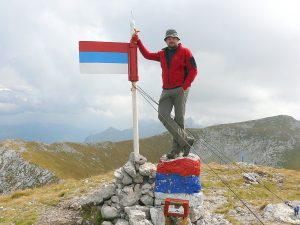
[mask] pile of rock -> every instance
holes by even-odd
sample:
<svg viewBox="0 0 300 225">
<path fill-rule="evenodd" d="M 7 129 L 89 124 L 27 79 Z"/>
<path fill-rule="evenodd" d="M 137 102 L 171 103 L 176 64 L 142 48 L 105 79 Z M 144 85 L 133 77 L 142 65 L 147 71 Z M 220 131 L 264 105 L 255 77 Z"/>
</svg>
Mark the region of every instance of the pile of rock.
<svg viewBox="0 0 300 225">
<path fill-rule="evenodd" d="M 115 182 L 105 185 L 96 191 L 81 199 L 80 205 L 83 207 L 90 205 L 96 206 L 101 213 L 103 225 L 161 225 L 165 224 L 165 220 L 163 212 L 163 206 L 164 202 L 155 199 L 155 195 L 154 191 L 155 187 L 156 165 L 149 162 L 148 163 L 146 158 L 140 155 L 135 158 L 133 153 L 131 153 L 128 162 L 123 166 L 114 172 Z M 193 208 L 190 209 L 190 215 L 189 224 L 197 224 L 197 220 L 199 220 L 201 216 L 201 208 L 198 207 L 197 210 Z"/>
</svg>

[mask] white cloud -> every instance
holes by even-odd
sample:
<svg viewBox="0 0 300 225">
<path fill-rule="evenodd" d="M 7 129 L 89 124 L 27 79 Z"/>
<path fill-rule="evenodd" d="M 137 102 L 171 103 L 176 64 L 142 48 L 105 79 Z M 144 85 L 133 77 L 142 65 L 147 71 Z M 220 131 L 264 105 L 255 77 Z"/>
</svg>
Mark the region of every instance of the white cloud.
<svg viewBox="0 0 300 225">
<path fill-rule="evenodd" d="M 69 123 L 101 130 L 110 125 L 123 128 L 131 125 L 131 109 L 130 86 L 126 76 L 96 75 L 80 75 L 78 68 L 78 40 L 129 41 L 129 31 L 130 9 L 134 10 L 137 27 L 141 30 L 140 36 L 150 51 L 157 51 L 164 46 L 163 38 L 165 30 L 171 27 L 177 29 L 180 35 L 183 45 L 190 48 L 194 54 L 199 68 L 199 74 L 192 86 L 187 107 L 187 116 L 192 116 L 198 123 L 206 125 L 217 123 L 251 119 L 278 114 L 288 114 L 300 120 L 300 92 L 298 87 L 300 66 L 298 62 L 300 55 L 300 26 L 299 1 L 283 0 L 241 2 L 237 0 L 223 1 L 148 1 L 95 1 L 72 0 L 60 1 L 32 0 L 24 2 L 14 0 L 1 4 L 0 13 L 0 49 L 1 53 L 0 70 L 0 121 L 36 121 Z M 139 54 L 139 68 L 140 80 L 139 85 L 158 99 L 161 91 L 161 72 L 159 63 L 147 61 Z M 142 119 L 157 118 L 156 112 L 139 96 L 139 114 Z"/>
</svg>

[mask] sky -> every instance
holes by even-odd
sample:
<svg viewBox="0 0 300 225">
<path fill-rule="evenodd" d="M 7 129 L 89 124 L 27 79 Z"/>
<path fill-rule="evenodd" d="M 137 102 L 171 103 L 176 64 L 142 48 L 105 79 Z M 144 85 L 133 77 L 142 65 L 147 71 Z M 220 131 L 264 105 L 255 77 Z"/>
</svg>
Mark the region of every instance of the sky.
<svg viewBox="0 0 300 225">
<path fill-rule="evenodd" d="M 165 46 L 164 39 L 165 31 L 170 28 L 176 29 L 183 45 L 191 50 L 196 60 L 199 72 L 191 87 L 187 104 L 186 116 L 191 118 L 201 126 L 242 121 L 284 114 L 300 120 L 300 62 L 300 0 L 253 0 L 249 1 L 231 0 L 188 0 L 184 1 L 168 0 L 163 1 L 113 0 L 106 1 L 100 0 L 30 0 L 24 1 L 12 0 L 8 1 L 0 0 L 0 126 L 8 126 L 35 123 L 77 127 L 85 130 L 86 134 L 100 131 L 112 126 L 121 129 L 131 127 L 132 120 L 130 83 L 126 75 L 97 75 L 79 74 L 78 41 L 99 41 L 128 42 L 130 38 L 130 31 L 129 27 L 132 9 L 134 13 L 136 26 L 140 31 L 140 37 L 146 47 L 155 53 Z M 156 99 L 161 95 L 161 69 L 158 62 L 145 60 L 139 53 L 139 85 Z M 138 107 L 140 120 L 157 120 L 157 113 L 139 96 Z"/>
</svg>

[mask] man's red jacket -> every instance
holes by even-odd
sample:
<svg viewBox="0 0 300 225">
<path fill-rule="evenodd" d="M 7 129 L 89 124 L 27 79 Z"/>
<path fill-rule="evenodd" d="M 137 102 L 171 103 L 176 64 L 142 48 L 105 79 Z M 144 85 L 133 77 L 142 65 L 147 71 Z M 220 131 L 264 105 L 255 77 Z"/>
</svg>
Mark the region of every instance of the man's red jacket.
<svg viewBox="0 0 300 225">
<path fill-rule="evenodd" d="M 146 59 L 153 60 L 160 62 L 162 70 L 162 74 L 163 88 L 166 89 L 170 89 L 175 88 L 180 86 L 185 90 L 190 87 L 193 81 L 197 74 L 197 68 L 195 60 L 191 52 L 188 48 L 185 48 L 179 43 L 177 50 L 173 56 L 169 68 L 168 66 L 166 56 L 166 49 L 167 47 L 155 53 L 152 53 L 147 50 L 143 44 L 140 39 L 137 42 L 137 44 L 141 53 Z"/>
</svg>

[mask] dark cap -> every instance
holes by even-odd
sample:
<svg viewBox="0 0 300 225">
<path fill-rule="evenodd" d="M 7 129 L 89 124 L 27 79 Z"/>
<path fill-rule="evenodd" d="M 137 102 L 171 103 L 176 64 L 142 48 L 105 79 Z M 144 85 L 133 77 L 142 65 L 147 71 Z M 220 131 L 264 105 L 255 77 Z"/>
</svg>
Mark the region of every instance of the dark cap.
<svg viewBox="0 0 300 225">
<path fill-rule="evenodd" d="M 176 30 L 172 29 L 168 29 L 166 32 L 164 40 L 165 40 L 169 37 L 174 37 L 178 38 L 179 41 L 181 39 L 179 38 L 177 33 Z"/>
</svg>

